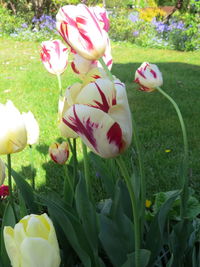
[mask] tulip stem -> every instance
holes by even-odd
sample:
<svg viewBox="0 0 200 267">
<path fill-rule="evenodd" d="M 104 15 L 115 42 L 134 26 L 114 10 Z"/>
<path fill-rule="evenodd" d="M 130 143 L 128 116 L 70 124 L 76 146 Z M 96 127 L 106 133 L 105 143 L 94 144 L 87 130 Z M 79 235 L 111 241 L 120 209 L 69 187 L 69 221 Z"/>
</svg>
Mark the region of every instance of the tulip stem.
<svg viewBox="0 0 200 267">
<path fill-rule="evenodd" d="M 145 220 L 145 209 L 146 191 L 146 183 L 144 170 L 144 166 L 142 158 L 141 149 L 141 144 L 140 144 L 137 132 L 137 127 L 134 119 L 132 116 L 133 130 L 133 138 L 135 142 L 137 154 L 138 156 L 139 167 L 140 173 L 140 183 L 141 183 L 140 187 L 141 193 L 140 197 L 141 201 L 141 237 L 143 236 L 143 231 Z"/>
<path fill-rule="evenodd" d="M 73 168 L 74 166 L 73 170 L 73 174 L 74 180 L 73 179 L 74 184 L 76 183 L 77 175 L 77 155 L 76 144 L 76 140 L 74 137 L 73 142 Z"/>
<path fill-rule="evenodd" d="M 32 188 L 35 189 L 35 181 L 34 170 L 34 166 L 33 161 L 34 163 L 33 156 L 32 145 L 29 145 L 29 151 L 31 166 L 31 174 Z"/>
<path fill-rule="evenodd" d="M 83 142 L 82 140 L 82 147 L 83 155 L 84 167 L 84 171 L 86 183 L 87 192 L 90 197 L 91 197 L 90 179 L 89 170 L 89 163 L 88 158 L 87 147 Z"/>
<path fill-rule="evenodd" d="M 64 202 L 69 204 L 72 205 L 73 197 L 74 197 L 73 192 L 74 194 L 73 185 L 70 178 L 68 170 L 68 167 L 66 163 L 64 166 L 65 172 L 64 185 L 63 194 Z"/>
<path fill-rule="evenodd" d="M 134 226 L 135 244 L 135 267 L 140 267 L 140 226 L 138 209 L 136 199 L 135 193 L 131 182 L 131 178 L 124 163 L 124 162 L 120 156 L 116 158 L 116 161 L 125 180 L 129 193 L 131 201 L 132 207 L 133 216 Z"/>
<path fill-rule="evenodd" d="M 11 154 L 7 154 L 8 172 L 8 177 L 9 193 L 9 197 L 10 203 L 13 209 L 13 212 L 16 220 L 17 222 L 17 216 L 14 204 L 13 192 L 12 187 L 12 183 L 11 168 Z"/>
<path fill-rule="evenodd" d="M 100 58 L 98 59 L 106 73 L 112 82 L 113 81 L 114 81 L 113 75 L 112 74 L 105 63 L 103 59 L 104 58 Z"/>
<path fill-rule="evenodd" d="M 177 113 L 181 127 L 182 131 L 184 148 L 183 166 L 182 175 L 182 181 L 181 188 L 182 186 L 181 202 L 180 213 L 182 220 L 185 216 L 186 218 L 186 214 L 187 202 L 189 197 L 188 182 L 188 177 L 187 173 L 188 169 L 188 143 L 186 130 L 182 115 L 178 106 L 174 100 L 165 92 L 159 87 L 156 87 L 157 90 L 165 97 L 169 100 L 174 107 Z"/>
<path fill-rule="evenodd" d="M 61 75 L 57 74 L 58 85 L 59 87 L 60 93 L 59 91 L 61 98 L 63 94 L 62 93 L 62 86 L 61 79 Z"/>
</svg>

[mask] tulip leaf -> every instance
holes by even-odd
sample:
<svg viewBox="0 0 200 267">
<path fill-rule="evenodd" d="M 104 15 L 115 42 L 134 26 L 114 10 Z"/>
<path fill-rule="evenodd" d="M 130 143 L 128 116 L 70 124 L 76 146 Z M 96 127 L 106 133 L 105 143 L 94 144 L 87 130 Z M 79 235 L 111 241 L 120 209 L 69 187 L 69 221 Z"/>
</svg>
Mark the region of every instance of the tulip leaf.
<svg viewBox="0 0 200 267">
<path fill-rule="evenodd" d="M 24 178 L 12 169 L 11 172 L 12 175 L 18 188 L 19 189 L 21 194 L 31 213 L 38 213 L 38 208 L 36 204 L 34 199 L 34 195 L 32 187 L 28 184 Z"/>
<path fill-rule="evenodd" d="M 110 159 L 105 162 L 104 162 L 102 158 L 98 156 L 93 153 L 90 153 L 90 158 L 96 172 L 96 176 L 102 179 L 105 190 L 108 196 L 108 197 L 112 197 L 115 185 L 115 182 L 117 175 L 114 178 L 115 173 L 111 173 L 116 170 L 116 166 L 112 166 L 116 163 L 112 160 L 114 159 Z"/>
<path fill-rule="evenodd" d="M 140 249 L 140 261 L 139 266 L 142 267 L 146 267 L 149 261 L 151 253 L 149 250 L 144 249 Z M 132 253 L 127 255 L 127 259 L 128 258 L 126 262 L 121 266 L 123 267 L 134 267 L 135 265 L 135 254 L 136 256 L 135 252 Z"/>
<path fill-rule="evenodd" d="M 126 215 L 123 215 L 121 219 L 123 222 L 123 228 L 121 228 L 117 222 L 107 217 L 102 214 L 99 215 L 100 221 L 100 232 L 99 237 L 103 247 L 106 252 L 107 255 L 112 263 L 114 267 L 121 267 L 127 259 L 127 254 L 131 253 L 133 251 L 134 247 L 133 243 L 134 239 L 134 234 L 133 225 L 132 223 Z"/>
<path fill-rule="evenodd" d="M 72 247 L 79 257 L 85 267 L 91 267 L 93 266 L 91 262 L 90 256 L 92 252 L 89 245 L 87 241 L 87 238 L 83 230 L 83 227 L 78 219 L 78 215 L 74 216 L 74 211 L 69 205 L 65 205 L 65 207 L 62 206 L 58 203 L 53 200 L 39 196 L 38 197 L 41 201 L 47 205 L 49 213 L 53 216 L 54 220 L 56 220 L 56 224 L 60 226 L 68 241 Z"/>
<path fill-rule="evenodd" d="M 85 179 L 81 176 L 80 175 L 79 181 L 76 188 L 75 197 L 77 211 L 87 237 L 90 244 L 91 248 L 93 248 L 94 252 L 97 252 L 98 246 L 98 237 L 97 220 L 96 211 L 89 199 L 86 188 Z"/>
<path fill-rule="evenodd" d="M 161 207 L 160 209 L 155 216 L 151 224 L 148 232 L 146 238 L 146 249 L 151 251 L 151 256 L 150 261 L 148 266 L 152 266 L 154 262 L 158 256 L 161 250 L 164 243 L 164 227 L 166 223 L 167 217 L 173 204 L 177 197 L 180 193 L 180 191 L 176 191 L 166 201 Z"/>
<path fill-rule="evenodd" d="M 5 247 L 3 235 L 3 231 L 5 226 L 9 226 L 14 227 L 16 223 L 15 217 L 14 214 L 13 209 L 9 203 L 8 204 L 4 212 L 4 215 L 2 220 L 1 231 L 1 240 L 0 245 L 1 251 L 0 256 L 1 254 L 1 259 L 3 266 L 10 267 L 10 261 L 7 254 Z"/>
</svg>

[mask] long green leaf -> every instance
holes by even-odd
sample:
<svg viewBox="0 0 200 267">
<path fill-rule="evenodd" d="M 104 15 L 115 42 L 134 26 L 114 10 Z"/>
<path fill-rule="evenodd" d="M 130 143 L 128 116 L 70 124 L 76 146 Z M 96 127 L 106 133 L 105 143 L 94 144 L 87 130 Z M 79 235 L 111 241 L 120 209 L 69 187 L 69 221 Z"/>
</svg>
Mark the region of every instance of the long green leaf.
<svg viewBox="0 0 200 267">
<path fill-rule="evenodd" d="M 36 204 L 34 199 L 34 195 L 32 187 L 28 184 L 24 178 L 22 177 L 16 172 L 12 169 L 11 172 L 12 176 L 14 179 L 17 186 L 20 191 L 21 194 L 31 213 L 38 213 L 38 208 Z"/>
<path fill-rule="evenodd" d="M 76 188 L 75 197 L 77 211 L 79 215 L 79 217 L 81 221 L 91 247 L 94 251 L 95 252 L 97 253 L 98 247 L 98 225 L 96 211 L 94 206 L 90 201 L 87 193 L 86 186 L 84 178 L 81 175 L 78 184 Z"/>
<path fill-rule="evenodd" d="M 140 249 L 140 265 L 138 266 L 142 267 L 146 267 L 149 261 L 151 253 L 149 250 L 144 249 Z M 122 267 L 134 267 L 135 265 L 135 252 L 132 253 L 127 255 L 127 259 L 128 258 L 126 262 L 124 263 Z"/>
</svg>

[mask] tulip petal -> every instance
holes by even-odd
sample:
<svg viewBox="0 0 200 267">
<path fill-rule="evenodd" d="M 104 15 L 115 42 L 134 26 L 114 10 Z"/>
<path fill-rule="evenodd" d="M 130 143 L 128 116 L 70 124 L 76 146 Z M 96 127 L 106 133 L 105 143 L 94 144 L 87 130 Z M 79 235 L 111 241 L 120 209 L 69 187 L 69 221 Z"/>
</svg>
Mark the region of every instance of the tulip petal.
<svg viewBox="0 0 200 267">
<path fill-rule="evenodd" d="M 19 247 L 16 242 L 14 238 L 14 231 L 12 227 L 7 226 L 5 227 L 4 228 L 3 234 L 4 236 L 4 241 L 7 253 L 8 253 L 11 263 L 13 267 L 21 267 L 20 262 L 20 252 Z"/>
<path fill-rule="evenodd" d="M 105 158 L 113 157 L 119 154 L 123 150 L 124 146 L 122 136 L 122 131 L 118 123 L 111 118 L 108 114 L 99 109 L 91 107 L 84 105 L 78 105 L 78 104 L 71 107 L 65 114 L 63 118 L 64 123 L 65 123 L 75 131 L 82 139 L 85 144 L 94 152 Z"/>
<path fill-rule="evenodd" d="M 53 246 L 52 247 L 48 241 L 38 237 L 28 237 L 30 238 L 25 238 L 22 243 L 20 248 L 22 260 L 21 267 L 37 267 L 35 266 L 42 267 L 59 267 L 60 262 L 60 258 L 58 253 Z"/>
</svg>

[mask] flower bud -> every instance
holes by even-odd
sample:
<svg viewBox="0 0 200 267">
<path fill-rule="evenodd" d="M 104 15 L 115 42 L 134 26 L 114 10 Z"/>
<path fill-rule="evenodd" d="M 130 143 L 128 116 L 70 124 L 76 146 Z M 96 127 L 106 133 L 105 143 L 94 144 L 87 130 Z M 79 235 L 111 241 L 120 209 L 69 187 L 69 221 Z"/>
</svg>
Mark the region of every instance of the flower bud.
<svg viewBox="0 0 200 267">
<path fill-rule="evenodd" d="M 136 70 L 135 76 L 135 80 L 134 81 L 139 84 L 140 88 L 139 89 L 143 91 L 150 92 L 154 90 L 156 89 L 154 88 L 161 86 L 163 83 L 162 74 L 159 70 L 157 66 L 154 64 L 152 64 L 145 62 Z"/>
<path fill-rule="evenodd" d="M 62 142 L 61 144 L 56 143 L 52 144 L 49 148 L 49 152 L 51 159 L 55 162 L 59 164 L 63 164 L 68 160 L 69 154 L 68 144 L 66 142 Z"/>
</svg>

